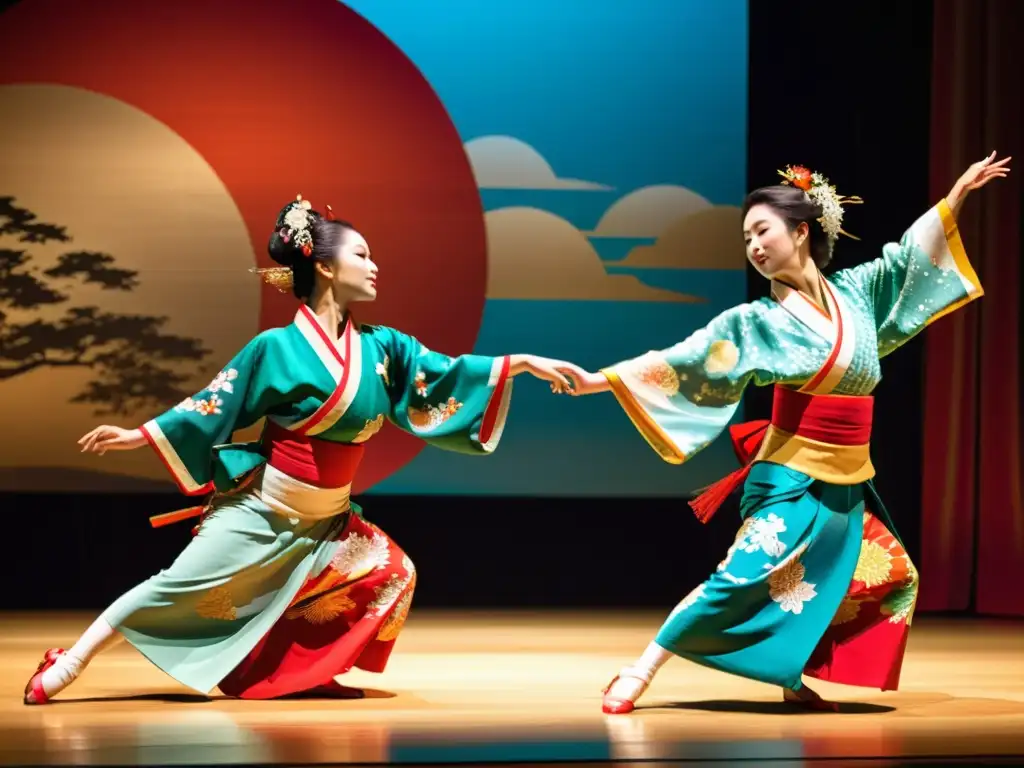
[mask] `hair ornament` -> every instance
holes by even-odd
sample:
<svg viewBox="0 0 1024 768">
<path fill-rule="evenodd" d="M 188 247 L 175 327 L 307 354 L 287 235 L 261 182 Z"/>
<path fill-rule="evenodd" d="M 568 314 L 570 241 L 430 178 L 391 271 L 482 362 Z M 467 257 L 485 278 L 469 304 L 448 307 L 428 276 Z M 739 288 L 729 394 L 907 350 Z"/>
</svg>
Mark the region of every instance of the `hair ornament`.
<svg viewBox="0 0 1024 768">
<path fill-rule="evenodd" d="M 860 204 L 864 202 L 859 196 L 847 196 L 839 195 L 826 177 L 803 166 L 788 166 L 778 172 L 783 178 L 782 184 L 796 187 L 802 190 L 807 198 L 821 207 L 823 215 L 818 219 L 828 238 L 830 253 L 840 234 L 855 240 L 860 240 L 842 229 L 844 206 L 850 204 Z"/>
<path fill-rule="evenodd" d="M 290 293 L 294 282 L 294 273 L 290 267 L 273 267 L 271 268 L 253 268 L 248 271 L 256 274 L 266 283 L 277 290 L 282 293 Z"/>
<path fill-rule="evenodd" d="M 289 207 L 283 218 L 283 227 L 279 230 L 279 234 L 285 243 L 293 243 L 301 252 L 307 258 L 311 256 L 313 248 L 313 242 L 310 229 L 311 221 L 311 204 L 299 194 L 296 199 Z"/>
</svg>

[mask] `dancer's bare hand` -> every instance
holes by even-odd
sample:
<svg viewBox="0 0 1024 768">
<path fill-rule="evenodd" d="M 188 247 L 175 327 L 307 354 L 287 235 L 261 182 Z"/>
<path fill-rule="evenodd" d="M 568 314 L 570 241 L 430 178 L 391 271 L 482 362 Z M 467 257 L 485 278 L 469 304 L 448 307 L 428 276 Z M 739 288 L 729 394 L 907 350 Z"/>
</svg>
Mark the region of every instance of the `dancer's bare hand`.
<svg viewBox="0 0 1024 768">
<path fill-rule="evenodd" d="M 586 371 L 572 363 L 565 361 L 530 355 L 513 355 L 511 359 L 511 372 L 513 376 L 523 372 L 529 373 L 537 378 L 550 382 L 552 392 L 557 394 L 572 393 L 579 378 L 586 375 Z"/>
<path fill-rule="evenodd" d="M 988 157 L 971 165 L 961 176 L 951 190 L 946 199 L 947 203 L 952 210 L 956 212 L 970 192 L 981 188 L 994 179 L 1006 177 L 1011 170 L 1007 165 L 1012 158 L 1007 157 L 997 161 L 995 150 Z"/>
<path fill-rule="evenodd" d="M 1006 177 L 1011 169 L 1007 165 L 1013 157 L 1007 157 L 1001 160 L 995 161 L 996 154 L 994 150 L 987 158 L 971 165 L 958 180 L 957 184 L 963 187 L 965 191 L 971 191 L 980 188 L 995 178 Z"/>
<path fill-rule="evenodd" d="M 607 377 L 601 372 L 585 372 L 577 378 L 576 384 L 573 395 L 585 395 L 594 394 L 610 390 L 610 383 Z"/>
<path fill-rule="evenodd" d="M 81 452 L 92 452 L 102 455 L 108 450 L 133 450 L 146 444 L 145 437 L 140 429 L 127 430 L 116 426 L 102 425 L 95 428 L 81 438 L 78 443 L 81 447 Z"/>
</svg>

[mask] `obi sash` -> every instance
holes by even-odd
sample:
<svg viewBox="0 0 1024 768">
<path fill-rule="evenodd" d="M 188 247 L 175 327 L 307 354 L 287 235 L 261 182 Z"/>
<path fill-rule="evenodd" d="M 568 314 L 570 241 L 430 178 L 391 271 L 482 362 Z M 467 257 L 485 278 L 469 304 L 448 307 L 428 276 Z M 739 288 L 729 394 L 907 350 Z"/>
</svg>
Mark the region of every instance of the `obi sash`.
<svg viewBox="0 0 1024 768">
<path fill-rule="evenodd" d="M 733 490 L 741 486 L 754 463 L 761 461 L 779 464 L 804 473 L 813 478 L 838 485 L 854 485 L 870 479 L 876 474 L 870 458 L 870 441 L 874 398 L 811 394 L 776 385 L 774 389 L 773 409 L 771 421 L 754 421 L 732 426 L 729 430 L 735 452 L 742 467 L 709 487 L 690 504 L 699 520 L 707 522 Z"/>
<path fill-rule="evenodd" d="M 260 451 L 266 460 L 264 468 L 241 484 L 239 489 L 250 487 L 259 494 L 271 508 L 280 508 L 292 516 L 320 518 L 347 509 L 350 489 L 365 451 L 364 444 L 335 443 L 303 434 L 299 431 L 286 428 L 268 420 L 260 442 Z M 202 505 L 151 517 L 150 522 L 153 527 L 162 527 L 183 520 L 201 516 L 209 505 Z M 310 507 L 310 515 L 303 514 L 303 507 Z"/>
<path fill-rule="evenodd" d="M 822 367 L 798 390 L 775 385 L 772 418 L 768 421 L 754 421 L 732 426 L 729 431 L 741 468 L 705 489 L 690 505 L 701 522 L 708 522 L 730 493 L 744 484 L 753 463 L 763 461 L 786 466 L 816 479 L 835 484 L 852 485 L 871 479 L 875 473 L 869 453 L 874 398 L 832 395 L 851 364 L 855 342 L 853 321 L 846 303 L 823 278 L 819 278 L 828 313 L 823 312 L 795 289 L 773 280 L 772 295 L 783 307 L 813 331 L 831 342 L 831 351 Z"/>
</svg>

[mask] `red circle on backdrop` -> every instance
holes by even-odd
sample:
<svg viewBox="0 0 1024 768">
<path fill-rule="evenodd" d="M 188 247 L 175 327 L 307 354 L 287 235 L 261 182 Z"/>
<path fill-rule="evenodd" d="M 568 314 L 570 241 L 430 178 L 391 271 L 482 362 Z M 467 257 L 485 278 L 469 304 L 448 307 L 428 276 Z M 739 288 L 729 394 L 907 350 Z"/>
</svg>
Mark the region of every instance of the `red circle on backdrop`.
<svg viewBox="0 0 1024 768">
<path fill-rule="evenodd" d="M 268 266 L 266 243 L 279 209 L 299 192 L 319 210 L 328 202 L 339 217 L 353 221 L 367 238 L 380 265 L 380 294 L 376 303 L 356 306 L 359 320 L 388 324 L 419 338 L 429 348 L 453 354 L 470 352 L 480 328 L 486 290 L 486 242 L 482 205 L 462 142 L 437 95 L 406 55 L 368 21 L 336 0 L 251 0 L 240 4 L 189 1 L 140 3 L 136 0 L 23 0 L 2 14 L 0 33 L 0 84 L 48 83 L 83 88 L 121 100 L 169 126 L 201 154 L 226 185 L 248 228 L 257 265 Z M 421 441 L 390 427 L 371 440 L 354 489 L 357 493 L 376 484 L 409 462 L 424 447 Z M 262 329 L 290 323 L 298 306 L 294 299 L 264 287 L 260 321 Z M 239 274 L 240 285 L 252 275 Z"/>
</svg>

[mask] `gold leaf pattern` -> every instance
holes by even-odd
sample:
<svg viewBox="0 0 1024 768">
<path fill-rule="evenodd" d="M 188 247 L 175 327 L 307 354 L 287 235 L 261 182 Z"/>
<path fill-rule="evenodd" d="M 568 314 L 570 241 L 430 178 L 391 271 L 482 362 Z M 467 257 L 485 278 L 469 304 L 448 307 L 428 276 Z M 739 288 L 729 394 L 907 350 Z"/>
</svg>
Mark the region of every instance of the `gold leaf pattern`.
<svg viewBox="0 0 1024 768">
<path fill-rule="evenodd" d="M 378 617 L 384 614 L 397 600 L 409 582 L 409 576 L 405 578 L 394 572 L 387 581 L 375 588 L 375 598 L 367 605 L 366 617 Z"/>
<path fill-rule="evenodd" d="M 330 622 L 356 607 L 356 603 L 348 596 L 350 588 L 346 588 L 333 591 L 287 610 L 285 615 L 287 619 L 293 619 L 301 618 L 314 625 L 320 625 Z"/>
<path fill-rule="evenodd" d="M 355 444 L 361 443 L 367 441 L 382 428 L 384 421 L 384 415 L 380 414 L 373 419 L 367 419 L 364 426 L 360 432 L 350 441 Z"/>
<path fill-rule="evenodd" d="M 377 635 L 377 639 L 383 642 L 388 642 L 397 638 L 407 619 L 416 585 L 416 575 L 414 571 L 409 580 L 408 585 L 392 612 L 386 619 Z"/>
<path fill-rule="evenodd" d="M 861 601 L 856 599 L 846 598 L 840 604 L 830 624 L 832 626 L 844 624 L 854 620 L 859 616 Z"/>
<path fill-rule="evenodd" d="M 236 619 L 236 610 L 229 590 L 224 587 L 213 587 L 196 605 L 195 610 L 198 615 L 203 618 L 228 621 Z"/>
</svg>

